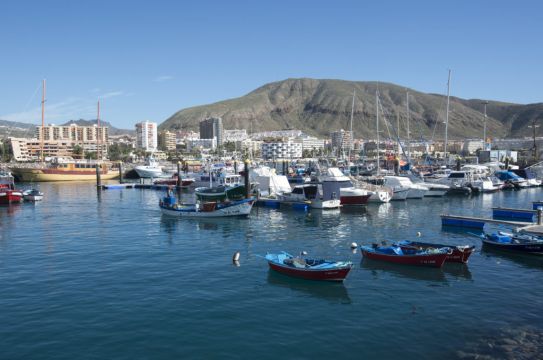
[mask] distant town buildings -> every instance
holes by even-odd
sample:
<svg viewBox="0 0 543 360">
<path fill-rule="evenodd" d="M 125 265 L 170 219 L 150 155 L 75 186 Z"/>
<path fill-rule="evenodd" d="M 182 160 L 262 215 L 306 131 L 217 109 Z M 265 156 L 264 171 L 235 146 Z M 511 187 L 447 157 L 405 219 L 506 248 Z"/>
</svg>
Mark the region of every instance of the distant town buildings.
<svg viewBox="0 0 543 360">
<path fill-rule="evenodd" d="M 136 132 L 136 148 L 151 152 L 156 151 L 158 147 L 158 143 L 157 124 L 149 121 L 146 121 L 135 124 Z"/>
<path fill-rule="evenodd" d="M 225 142 L 229 142 L 242 141 L 247 139 L 248 137 L 247 131 L 244 129 L 240 129 L 242 130 L 224 130 L 224 140 Z"/>
<path fill-rule="evenodd" d="M 304 136 L 304 133 L 300 130 L 281 130 L 277 131 L 270 131 L 255 133 L 250 135 L 250 138 L 254 140 L 262 140 L 268 138 L 295 138 Z"/>
<path fill-rule="evenodd" d="M 462 150 L 464 154 L 475 154 L 477 150 L 483 150 L 484 148 L 484 143 L 482 139 L 468 139 L 466 140 L 465 140 L 463 145 Z"/>
<path fill-rule="evenodd" d="M 223 127 L 222 118 L 218 117 L 211 117 L 201 121 L 199 124 L 200 134 L 200 139 L 211 139 L 216 138 L 217 146 L 222 146 L 224 142 L 224 132 Z"/>
<path fill-rule="evenodd" d="M 186 150 L 190 152 L 191 151 L 198 150 L 209 149 L 213 150 L 217 148 L 217 139 L 218 138 L 214 137 L 211 139 L 188 139 L 185 141 L 186 145 Z"/>
</svg>

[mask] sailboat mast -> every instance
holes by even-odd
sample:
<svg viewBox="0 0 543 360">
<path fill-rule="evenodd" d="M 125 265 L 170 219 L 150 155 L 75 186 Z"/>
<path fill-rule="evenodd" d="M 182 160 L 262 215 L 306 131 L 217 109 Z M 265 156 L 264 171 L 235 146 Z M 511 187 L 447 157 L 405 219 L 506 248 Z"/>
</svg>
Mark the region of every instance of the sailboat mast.
<svg viewBox="0 0 543 360">
<path fill-rule="evenodd" d="M 446 111 L 445 132 L 444 155 L 447 165 L 448 163 L 447 147 L 448 143 L 448 128 L 449 110 L 450 100 L 449 102 L 450 94 L 450 84 L 451 72 L 450 68 L 448 72 L 447 93 L 447 100 Z"/>
<path fill-rule="evenodd" d="M 406 95 L 406 100 L 407 120 L 407 152 L 408 160 L 409 164 L 411 162 L 410 155 L 410 125 L 409 120 L 410 122 L 409 114 L 410 116 L 409 107 L 409 92 L 407 92 Z"/>
<path fill-rule="evenodd" d="M 97 106 L 97 130 L 96 134 L 97 138 L 97 159 L 101 159 L 101 151 L 100 147 L 101 143 L 100 132 L 100 102 L 98 99 Z"/>
<path fill-rule="evenodd" d="M 348 160 L 350 163 L 351 159 L 351 151 L 353 147 L 353 122 L 354 108 L 355 94 L 355 90 L 353 90 L 352 107 L 351 111 L 350 124 L 350 141 L 348 155 Z"/>
<path fill-rule="evenodd" d="M 380 165 L 379 146 L 380 139 L 379 136 L 379 107 L 378 90 L 376 90 L 376 119 L 377 139 L 377 175 L 380 175 Z"/>
<path fill-rule="evenodd" d="M 43 163 L 44 159 L 44 136 L 45 138 L 44 129 L 44 114 L 45 106 L 46 86 L 46 81 L 47 80 L 43 79 L 42 84 L 42 103 L 41 101 L 42 108 L 42 112 L 41 117 L 42 121 L 41 130 L 41 142 L 40 146 L 41 154 L 41 160 Z"/>
</svg>

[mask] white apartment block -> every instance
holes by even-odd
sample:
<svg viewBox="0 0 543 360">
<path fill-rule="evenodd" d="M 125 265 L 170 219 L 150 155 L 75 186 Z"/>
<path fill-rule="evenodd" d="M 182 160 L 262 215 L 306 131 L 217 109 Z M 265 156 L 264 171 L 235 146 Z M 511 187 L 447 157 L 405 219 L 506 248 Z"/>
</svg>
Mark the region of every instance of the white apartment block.
<svg viewBox="0 0 543 360">
<path fill-rule="evenodd" d="M 39 159 L 43 149 L 43 157 L 75 157 L 73 150 L 75 146 L 80 146 L 84 152 L 97 152 L 99 149 L 101 157 L 107 157 L 107 143 L 98 143 L 94 140 L 83 141 L 61 140 L 44 140 L 43 143 L 40 139 L 22 138 L 9 138 L 15 161 L 27 161 Z"/>
<path fill-rule="evenodd" d="M 302 150 L 315 150 L 324 149 L 325 143 L 326 142 L 322 139 L 318 139 L 313 137 L 308 137 L 304 138 L 301 138 L 300 140 L 302 144 Z"/>
<path fill-rule="evenodd" d="M 72 124 L 65 126 L 58 126 L 50 124 L 42 128 L 41 126 L 36 127 L 36 138 L 40 140 L 49 141 L 60 140 L 85 143 L 87 142 L 108 143 L 108 127 L 98 127 L 97 125 L 89 126 L 79 126 L 76 124 Z"/>
<path fill-rule="evenodd" d="M 296 141 L 292 139 L 279 139 L 273 140 L 264 141 L 261 146 L 261 155 L 263 159 L 283 159 L 302 158 L 302 144 L 300 141 Z"/>
<path fill-rule="evenodd" d="M 153 152 L 157 150 L 158 145 L 158 141 L 157 124 L 149 121 L 144 121 L 135 125 L 136 131 L 136 148 L 145 150 Z"/>
</svg>

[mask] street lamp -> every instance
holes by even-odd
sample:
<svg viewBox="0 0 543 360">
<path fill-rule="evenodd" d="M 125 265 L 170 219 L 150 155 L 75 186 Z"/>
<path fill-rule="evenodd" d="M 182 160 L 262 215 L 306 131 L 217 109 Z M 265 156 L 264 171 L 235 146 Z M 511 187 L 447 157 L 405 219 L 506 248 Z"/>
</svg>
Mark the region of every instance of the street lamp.
<svg viewBox="0 0 543 360">
<path fill-rule="evenodd" d="M 481 102 L 484 106 L 484 121 L 483 138 L 483 150 L 486 150 L 486 130 L 487 114 L 486 109 L 487 111 L 487 104 L 490 102 L 486 101 Z"/>
</svg>

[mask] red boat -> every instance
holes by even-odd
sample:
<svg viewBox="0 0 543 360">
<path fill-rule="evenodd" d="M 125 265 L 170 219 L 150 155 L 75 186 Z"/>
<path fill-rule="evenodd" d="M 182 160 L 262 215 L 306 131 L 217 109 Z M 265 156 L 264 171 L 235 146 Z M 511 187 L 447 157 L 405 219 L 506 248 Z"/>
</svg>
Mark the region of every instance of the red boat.
<svg viewBox="0 0 543 360">
<path fill-rule="evenodd" d="M 452 254 L 452 250 L 448 248 L 432 249 L 425 250 L 409 249 L 403 250 L 398 246 L 379 247 L 376 244 L 371 247 L 365 246 L 361 246 L 361 250 L 362 256 L 370 259 L 406 265 L 410 265 L 432 267 L 442 267 L 448 255 Z"/>
<path fill-rule="evenodd" d="M 338 262 L 323 260 L 306 259 L 298 257 L 295 257 L 285 252 L 278 254 L 267 254 L 265 257 L 271 269 L 288 276 L 310 280 L 331 281 L 343 281 L 348 274 L 352 267 L 352 262 Z"/>
<path fill-rule="evenodd" d="M 460 246 L 419 242 L 404 240 L 395 244 L 400 247 L 402 250 L 406 251 L 410 249 L 426 250 L 429 249 L 450 248 L 453 252 L 446 257 L 446 262 L 467 263 L 470 256 L 473 252 L 475 248 L 475 246 L 464 245 Z"/>
<path fill-rule="evenodd" d="M 23 201 L 23 196 L 22 191 L 16 190 L 14 187 L 14 181 L 12 176 L 8 173 L 4 173 L 0 175 L 0 204 L 7 205 L 14 203 L 19 203 Z"/>
</svg>

